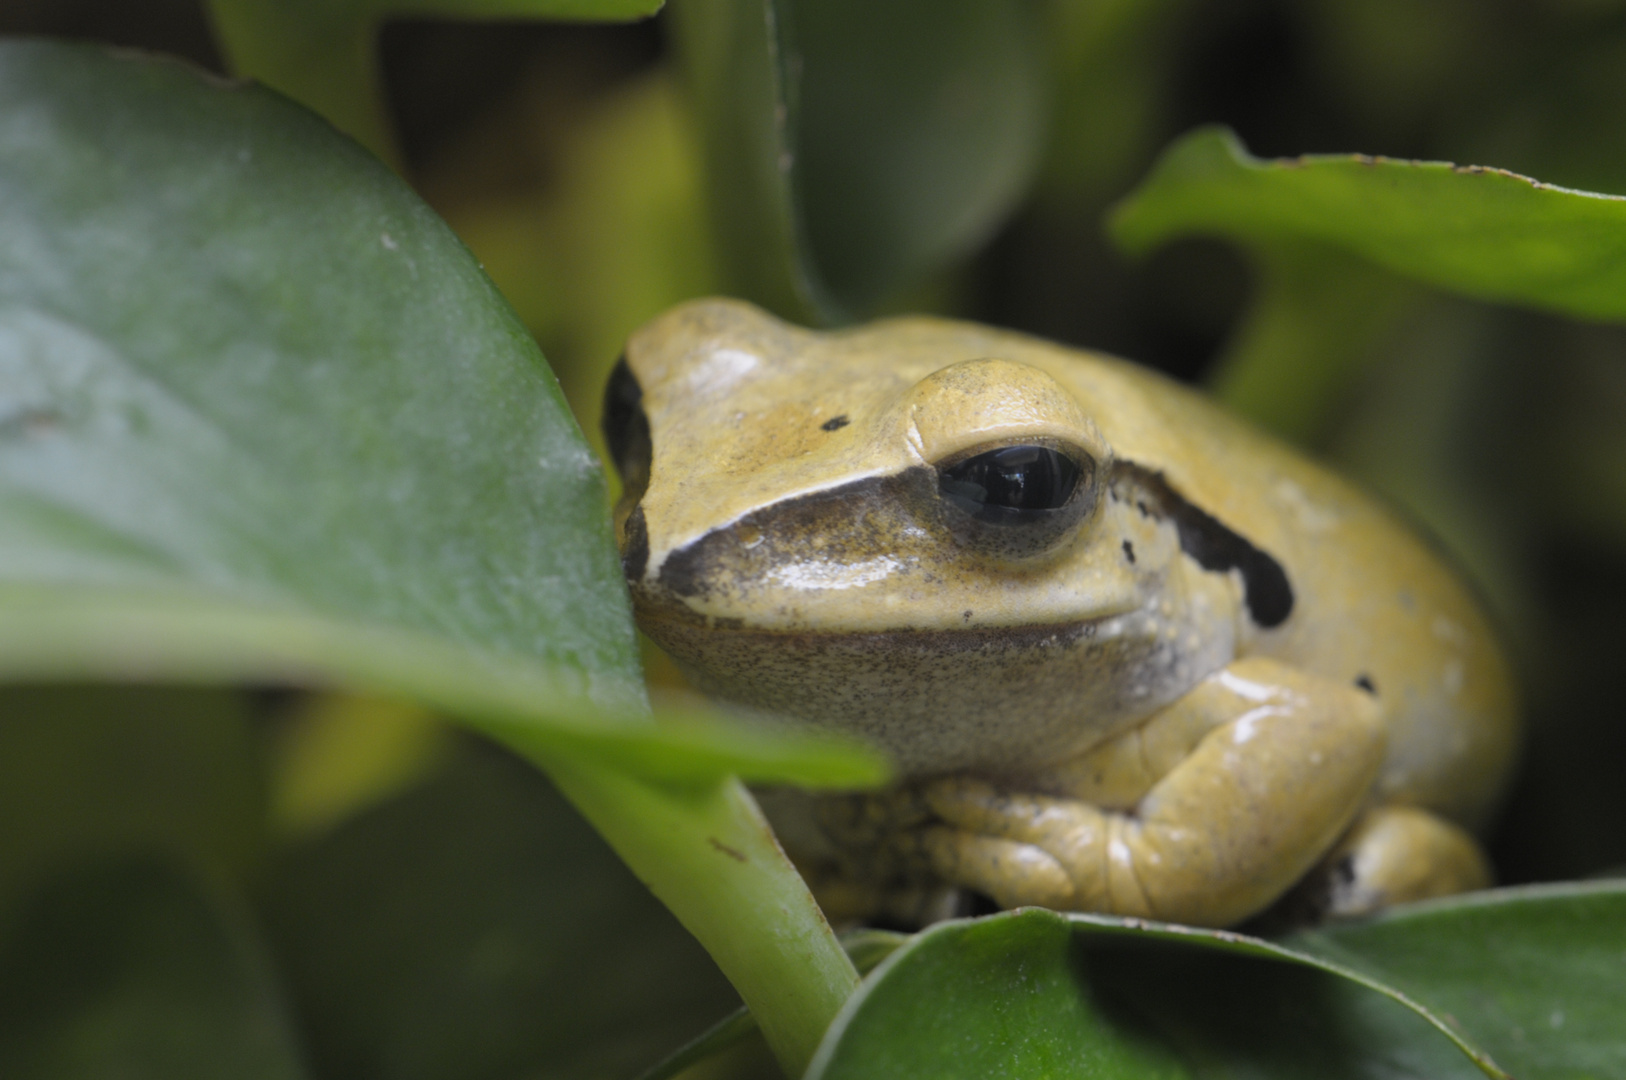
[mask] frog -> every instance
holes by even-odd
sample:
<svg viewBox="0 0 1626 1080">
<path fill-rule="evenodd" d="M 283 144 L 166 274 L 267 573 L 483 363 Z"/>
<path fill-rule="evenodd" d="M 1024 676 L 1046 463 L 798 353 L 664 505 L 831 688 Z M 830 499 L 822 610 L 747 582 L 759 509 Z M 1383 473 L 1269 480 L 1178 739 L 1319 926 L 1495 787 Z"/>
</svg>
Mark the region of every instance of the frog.
<svg viewBox="0 0 1626 1080">
<path fill-rule="evenodd" d="M 1295 900 L 1330 920 L 1486 886 L 1492 876 L 1479 838 L 1505 786 L 1519 744 L 1518 700 L 1506 656 L 1479 601 L 1439 552 L 1388 508 L 1307 456 L 1229 414 L 1198 390 L 1131 362 L 969 322 L 913 315 L 821 332 L 794 326 L 742 301 L 716 297 L 677 306 L 632 335 L 607 387 L 603 431 L 623 484 L 614 527 L 637 623 L 702 693 L 761 722 L 864 740 L 889 756 L 897 776 L 890 790 L 804 798 L 797 864 L 822 867 L 820 900 L 858 919 L 910 906 L 917 916 L 945 895 L 1212 927 L 1234 926 Z"/>
</svg>

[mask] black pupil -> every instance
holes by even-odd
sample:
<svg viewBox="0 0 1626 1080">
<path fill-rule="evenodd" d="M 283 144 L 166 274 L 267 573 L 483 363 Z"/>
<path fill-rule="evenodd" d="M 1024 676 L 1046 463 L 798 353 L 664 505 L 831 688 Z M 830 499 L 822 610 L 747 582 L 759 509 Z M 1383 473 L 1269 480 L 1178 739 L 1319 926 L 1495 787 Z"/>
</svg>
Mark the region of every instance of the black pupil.
<svg viewBox="0 0 1626 1080">
<path fill-rule="evenodd" d="M 1081 469 L 1070 457 L 1054 449 L 1038 446 L 1012 446 L 984 452 L 941 471 L 940 488 L 944 494 L 963 504 L 973 504 L 977 508 L 994 508 L 1017 511 L 1043 511 L 1059 509 L 1067 504 L 1078 485 Z"/>
</svg>

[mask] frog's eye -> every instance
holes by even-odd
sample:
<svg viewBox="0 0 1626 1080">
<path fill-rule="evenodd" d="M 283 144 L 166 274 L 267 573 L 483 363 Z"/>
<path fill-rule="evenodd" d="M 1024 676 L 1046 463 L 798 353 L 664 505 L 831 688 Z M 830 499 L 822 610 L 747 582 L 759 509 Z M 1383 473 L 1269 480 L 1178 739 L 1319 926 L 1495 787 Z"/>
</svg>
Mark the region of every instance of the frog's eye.
<svg viewBox="0 0 1626 1080">
<path fill-rule="evenodd" d="M 1012 557 L 1032 556 L 1052 547 L 1091 514 L 1095 501 L 1095 463 L 1090 456 L 1070 446 L 1038 443 L 1002 446 L 960 455 L 938 465 L 939 493 L 956 540 L 987 553 Z"/>
</svg>

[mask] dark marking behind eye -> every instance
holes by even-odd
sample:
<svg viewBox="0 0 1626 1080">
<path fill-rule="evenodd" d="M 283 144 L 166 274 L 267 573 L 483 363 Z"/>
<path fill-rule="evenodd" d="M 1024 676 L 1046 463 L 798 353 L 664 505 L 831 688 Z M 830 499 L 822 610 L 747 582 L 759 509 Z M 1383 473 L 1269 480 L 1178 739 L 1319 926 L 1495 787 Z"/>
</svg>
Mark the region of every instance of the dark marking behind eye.
<svg viewBox="0 0 1626 1080">
<path fill-rule="evenodd" d="M 1136 558 L 1132 543 L 1126 539 L 1122 543 L 1122 549 L 1130 564 L 1136 563 Z"/>
<path fill-rule="evenodd" d="M 1360 689 L 1373 696 L 1377 696 L 1377 690 L 1374 682 L 1370 675 L 1362 673 L 1357 675 L 1354 681 L 1354 685 Z"/>
<path fill-rule="evenodd" d="M 845 414 L 841 414 L 826 421 L 820 425 L 822 429 L 827 432 L 832 432 L 848 425 L 850 421 L 849 417 Z"/>
<path fill-rule="evenodd" d="M 1207 570 L 1239 570 L 1243 579 L 1246 605 L 1253 622 L 1266 629 L 1281 625 L 1290 615 L 1294 605 L 1294 594 L 1286 573 L 1279 562 L 1213 517 L 1189 502 L 1167 482 L 1161 474 L 1124 460 L 1117 466 L 1153 494 L 1176 524 L 1182 550 Z"/>
</svg>

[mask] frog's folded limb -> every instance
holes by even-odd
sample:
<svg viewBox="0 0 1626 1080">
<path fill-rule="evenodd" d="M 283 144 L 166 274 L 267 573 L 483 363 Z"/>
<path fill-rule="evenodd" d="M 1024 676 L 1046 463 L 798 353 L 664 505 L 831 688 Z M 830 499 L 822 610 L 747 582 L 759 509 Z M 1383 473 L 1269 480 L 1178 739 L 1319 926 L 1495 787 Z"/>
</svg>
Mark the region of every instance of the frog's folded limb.
<svg viewBox="0 0 1626 1080">
<path fill-rule="evenodd" d="M 1105 809 L 1077 798 L 1002 791 L 983 781 L 957 776 L 934 782 L 925 791 L 926 802 L 945 824 L 928 830 L 924 845 L 938 875 L 991 896 L 1004 907 L 1032 904 L 1225 926 L 1260 911 L 1288 889 L 1332 847 L 1366 801 L 1385 752 L 1385 731 L 1380 710 L 1369 694 L 1263 657 L 1236 661 L 1200 684 L 1176 706 L 1178 722 L 1158 733 L 1156 716 L 1149 721 L 1148 740 L 1184 732 L 1191 749 L 1149 787 L 1130 812 Z M 1058 884 L 1057 867 L 1071 883 L 1070 893 Z"/>
<path fill-rule="evenodd" d="M 1376 807 L 1364 813 L 1318 868 L 1307 886 L 1321 893 L 1311 901 L 1321 917 L 1346 918 L 1368 915 L 1391 905 L 1489 887 L 1493 876 L 1477 841 L 1461 827 L 1419 807 Z"/>
</svg>

